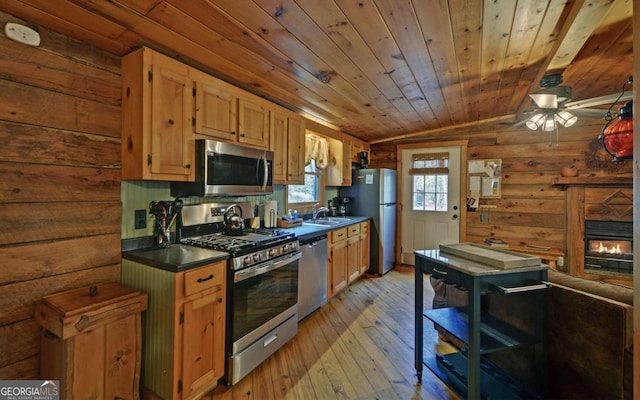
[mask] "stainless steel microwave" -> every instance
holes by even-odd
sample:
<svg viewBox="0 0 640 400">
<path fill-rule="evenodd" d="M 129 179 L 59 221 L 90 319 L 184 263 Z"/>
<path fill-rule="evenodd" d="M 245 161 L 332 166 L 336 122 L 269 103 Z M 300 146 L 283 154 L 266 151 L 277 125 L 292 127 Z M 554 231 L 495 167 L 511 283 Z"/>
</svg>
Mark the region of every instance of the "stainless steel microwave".
<svg viewBox="0 0 640 400">
<path fill-rule="evenodd" d="M 195 147 L 196 151 L 195 160 L 196 164 L 195 182 L 171 182 L 171 195 L 175 197 L 196 196 L 232 196 L 259 195 L 273 193 L 273 152 L 259 149 L 241 146 L 236 144 L 211 140 L 197 139 Z"/>
</svg>

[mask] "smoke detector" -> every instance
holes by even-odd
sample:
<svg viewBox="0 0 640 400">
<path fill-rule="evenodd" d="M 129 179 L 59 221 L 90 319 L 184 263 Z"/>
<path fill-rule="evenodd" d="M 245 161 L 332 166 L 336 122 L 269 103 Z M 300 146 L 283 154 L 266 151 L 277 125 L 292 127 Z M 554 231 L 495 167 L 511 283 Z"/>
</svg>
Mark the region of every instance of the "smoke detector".
<svg viewBox="0 0 640 400">
<path fill-rule="evenodd" d="M 29 27 L 19 24 L 10 22 L 5 25 L 4 33 L 7 37 L 15 41 L 36 47 L 40 45 L 40 35 L 33 29 Z"/>
</svg>

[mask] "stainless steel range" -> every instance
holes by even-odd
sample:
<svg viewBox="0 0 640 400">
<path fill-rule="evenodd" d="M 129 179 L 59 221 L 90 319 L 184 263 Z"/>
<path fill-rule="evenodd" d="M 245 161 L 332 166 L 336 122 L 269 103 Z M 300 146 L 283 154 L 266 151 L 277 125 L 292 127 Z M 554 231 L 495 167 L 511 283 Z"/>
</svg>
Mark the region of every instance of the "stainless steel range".
<svg viewBox="0 0 640 400">
<path fill-rule="evenodd" d="M 223 383 L 235 384 L 297 334 L 298 261 L 301 257 L 298 239 L 292 234 L 284 231 L 267 229 L 245 229 L 241 235 L 224 235 L 224 217 L 230 204 L 220 203 L 207 203 L 183 208 L 179 233 L 180 243 L 230 252 L 227 293 L 227 335 L 226 340 L 227 368 Z M 250 203 L 237 203 L 244 216 L 253 217 Z"/>
</svg>

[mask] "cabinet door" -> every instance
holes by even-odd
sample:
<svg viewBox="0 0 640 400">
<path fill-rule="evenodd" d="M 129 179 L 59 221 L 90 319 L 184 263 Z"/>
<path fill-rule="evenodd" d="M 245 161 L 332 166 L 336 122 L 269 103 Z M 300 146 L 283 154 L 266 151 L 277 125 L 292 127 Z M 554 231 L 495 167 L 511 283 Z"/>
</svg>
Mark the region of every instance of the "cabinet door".
<svg viewBox="0 0 640 400">
<path fill-rule="evenodd" d="M 224 352 L 220 350 L 220 341 L 224 339 L 224 304 L 219 290 L 203 297 L 187 302 L 183 305 L 183 315 L 182 374 L 182 399 L 188 399 L 198 394 L 203 390 L 213 387 L 217 381 L 223 374 Z"/>
<path fill-rule="evenodd" d="M 359 235 L 349 238 L 347 241 L 347 274 L 348 282 L 351 282 L 357 278 L 360 274 L 360 262 L 361 258 L 359 250 L 359 244 L 360 240 Z"/>
<path fill-rule="evenodd" d="M 191 122 L 193 106 L 192 83 L 189 78 L 187 67 L 177 63 L 166 63 L 160 59 L 154 58 L 152 69 L 151 96 L 151 121 L 150 144 L 151 152 L 147 160 L 152 174 L 164 174 L 184 177 L 183 181 L 195 179 L 193 160 L 195 156 L 193 136 Z"/>
<path fill-rule="evenodd" d="M 304 184 L 305 154 L 305 124 L 303 119 L 298 117 L 289 117 L 288 122 L 288 147 L 287 162 L 287 183 L 292 184 Z"/>
<path fill-rule="evenodd" d="M 248 100 L 240 98 L 238 102 L 238 141 L 244 143 L 267 149 L 269 144 L 268 137 L 268 110 L 264 107 Z"/>
<path fill-rule="evenodd" d="M 352 180 L 351 157 L 351 149 L 352 143 L 348 141 L 343 141 L 343 147 L 342 170 L 342 186 L 352 186 Z"/>
<path fill-rule="evenodd" d="M 287 183 L 288 145 L 288 141 L 287 128 L 288 120 L 286 116 L 276 111 L 271 111 L 270 120 L 270 133 L 269 138 L 270 144 L 269 149 L 274 152 L 273 169 L 273 177 L 274 183 L 278 183 L 282 184 Z"/>
<path fill-rule="evenodd" d="M 344 288 L 347 284 L 347 275 L 346 271 L 347 259 L 347 239 L 333 243 L 330 249 L 329 268 L 329 296 L 332 296 Z"/>
<path fill-rule="evenodd" d="M 360 257 L 360 274 L 364 273 L 365 271 L 369 269 L 370 261 L 370 244 L 368 228 L 369 226 L 369 222 L 361 223 L 361 230 L 359 247 Z"/>
<path fill-rule="evenodd" d="M 195 132 L 204 135 L 229 141 L 236 141 L 237 104 L 235 95 L 230 91 L 221 85 L 217 85 L 212 83 L 196 82 L 196 109 Z"/>
</svg>

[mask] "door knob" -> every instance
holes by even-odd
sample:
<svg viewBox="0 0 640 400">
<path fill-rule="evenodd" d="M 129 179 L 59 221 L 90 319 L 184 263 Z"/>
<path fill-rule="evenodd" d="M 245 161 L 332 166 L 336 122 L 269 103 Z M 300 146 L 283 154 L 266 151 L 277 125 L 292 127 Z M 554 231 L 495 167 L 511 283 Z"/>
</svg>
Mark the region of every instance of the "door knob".
<svg viewBox="0 0 640 400">
<path fill-rule="evenodd" d="M 453 219 L 457 219 L 458 217 L 457 213 L 456 215 L 455 213 L 453 216 Z"/>
<path fill-rule="evenodd" d="M 458 206 L 456 205 L 454 205 L 453 208 L 453 210 L 458 210 Z"/>
</svg>

